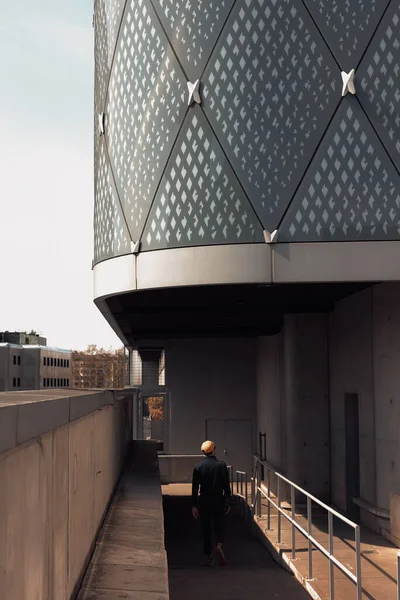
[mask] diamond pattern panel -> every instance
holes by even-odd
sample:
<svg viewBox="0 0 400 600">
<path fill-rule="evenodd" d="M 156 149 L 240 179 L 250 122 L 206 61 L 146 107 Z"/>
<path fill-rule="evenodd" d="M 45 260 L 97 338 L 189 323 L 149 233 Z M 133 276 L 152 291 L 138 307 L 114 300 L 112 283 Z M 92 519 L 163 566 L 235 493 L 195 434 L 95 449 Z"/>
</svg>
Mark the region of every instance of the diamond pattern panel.
<svg viewBox="0 0 400 600">
<path fill-rule="evenodd" d="M 139 239 L 155 191 L 175 139 L 185 115 L 187 90 L 186 80 L 162 30 L 150 2 L 142 0 L 128 0 L 120 33 L 110 81 L 106 110 L 106 134 L 109 153 L 131 235 L 133 240 Z"/>
<path fill-rule="evenodd" d="M 104 138 L 98 138 L 96 143 L 95 160 L 95 199 L 94 222 L 94 262 L 96 263 L 102 260 L 131 252 L 130 243 L 131 239 L 123 216 L 106 154 Z"/>
<path fill-rule="evenodd" d="M 142 240 L 142 250 L 149 250 L 163 248 L 219 244 L 229 244 L 263 242 L 263 231 L 251 206 L 236 178 L 200 108 L 195 106 L 188 114 L 166 169 L 149 216 Z"/>
<path fill-rule="evenodd" d="M 357 66 L 390 0 L 303 0 L 307 6 L 340 65 L 342 70 L 348 72 Z"/>
<path fill-rule="evenodd" d="M 386 240 L 398 239 L 400 234 L 400 177 L 387 156 L 379 140 L 356 99 L 346 99 L 341 105 L 279 229 L 279 241 L 285 242 L 320 241 Z"/>
<path fill-rule="evenodd" d="M 154 4 L 172 45 L 182 65 L 189 80 L 194 81 L 200 77 L 225 21 L 233 4 L 234 0 L 153 0 Z"/>
<path fill-rule="evenodd" d="M 203 107 L 227 155 L 266 229 L 272 231 L 276 228 L 340 100 L 341 79 L 339 70 L 303 4 L 289 0 L 244 0 L 235 4 L 203 77 Z"/>
<path fill-rule="evenodd" d="M 107 85 L 109 76 L 108 57 L 108 37 L 106 13 L 104 0 L 97 0 L 95 14 L 95 114 L 103 113 L 107 89 Z"/>
<path fill-rule="evenodd" d="M 111 69 L 111 65 L 120 24 L 121 19 L 126 0 L 105 0 L 105 7 L 107 30 L 107 37 L 108 43 L 107 47 L 108 53 L 108 65 Z"/>
<path fill-rule="evenodd" d="M 390 6 L 381 23 L 361 64 L 357 74 L 360 81 L 357 92 L 357 96 L 397 167 L 400 172 L 400 6 L 398 2 L 393 2 Z"/>
</svg>

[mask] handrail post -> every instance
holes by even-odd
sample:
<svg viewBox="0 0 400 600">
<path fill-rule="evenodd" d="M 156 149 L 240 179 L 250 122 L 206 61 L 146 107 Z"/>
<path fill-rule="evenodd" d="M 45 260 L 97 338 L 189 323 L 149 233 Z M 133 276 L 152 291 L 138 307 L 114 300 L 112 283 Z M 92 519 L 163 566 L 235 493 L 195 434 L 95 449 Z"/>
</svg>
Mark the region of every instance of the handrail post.
<svg viewBox="0 0 400 600">
<path fill-rule="evenodd" d="M 280 545 L 281 541 L 281 492 L 281 481 L 279 476 L 278 479 L 278 542 Z"/>
<path fill-rule="evenodd" d="M 270 520 L 270 516 L 271 511 L 270 502 L 271 495 L 270 490 L 270 469 L 271 468 L 267 467 L 267 486 L 268 490 L 267 501 L 267 529 L 269 530 L 271 529 Z"/>
<path fill-rule="evenodd" d="M 262 508 L 261 491 L 260 493 L 261 485 L 261 464 L 259 461 L 257 471 L 257 496 L 258 500 L 257 505 L 257 514 L 260 519 L 262 515 Z"/>
<path fill-rule="evenodd" d="M 330 556 L 329 561 L 329 576 L 330 596 L 330 600 L 334 600 L 334 565 L 330 557 L 333 556 L 333 514 L 330 512 L 328 512 L 328 524 L 329 546 L 329 552 Z"/>
<path fill-rule="evenodd" d="M 360 527 L 358 524 L 355 530 L 355 536 L 356 558 L 356 566 L 357 588 L 357 600 L 362 600 L 362 586 L 361 563 L 361 555 L 360 542 L 361 544 L 360 535 Z M 399 589 L 398 592 L 399 595 Z"/>
<path fill-rule="evenodd" d="M 254 477 L 251 477 L 251 503 L 253 518 L 255 515 L 255 482 Z"/>
<path fill-rule="evenodd" d="M 400 600 L 400 552 L 398 552 L 397 557 L 397 600 Z"/>
<path fill-rule="evenodd" d="M 236 495 L 238 494 L 239 488 L 239 475 L 237 471 L 236 472 Z"/>
<path fill-rule="evenodd" d="M 296 530 L 294 523 L 295 523 L 295 490 L 293 486 L 291 486 L 291 504 L 292 526 L 292 560 L 295 560 L 296 556 L 296 540 L 295 536 Z"/>
<path fill-rule="evenodd" d="M 312 507 L 311 498 L 307 496 L 307 509 L 308 531 L 308 578 L 310 581 L 313 577 L 312 558 L 312 543 L 311 539 L 312 533 Z"/>
<path fill-rule="evenodd" d="M 248 518 L 248 478 L 247 473 L 246 471 L 245 478 L 245 519 L 247 522 Z"/>
</svg>

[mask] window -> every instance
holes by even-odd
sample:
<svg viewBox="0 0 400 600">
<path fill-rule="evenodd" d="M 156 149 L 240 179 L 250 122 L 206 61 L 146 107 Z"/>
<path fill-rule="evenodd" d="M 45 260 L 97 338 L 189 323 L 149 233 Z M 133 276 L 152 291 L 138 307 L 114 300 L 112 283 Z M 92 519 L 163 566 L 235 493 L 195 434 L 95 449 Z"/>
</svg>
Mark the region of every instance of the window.
<svg viewBox="0 0 400 600">
<path fill-rule="evenodd" d="M 17 383 L 17 387 L 20 387 L 21 383 L 20 384 L 20 379 L 18 376 Z"/>
<path fill-rule="evenodd" d="M 13 364 L 16 365 L 17 363 L 16 359 L 17 359 L 16 355 L 13 355 Z"/>
<path fill-rule="evenodd" d="M 46 357 L 43 357 L 43 365 L 46 366 Z"/>
<path fill-rule="evenodd" d="M 69 360 L 67 360 L 67 368 L 69 368 Z"/>
<path fill-rule="evenodd" d="M 62 365 L 65 369 L 66 365 L 66 359 L 63 359 L 63 365 Z"/>
<path fill-rule="evenodd" d="M 57 366 L 60 367 L 60 360 L 58 357 L 57 362 Z"/>
<path fill-rule="evenodd" d="M 46 387 L 46 378 L 44 378 L 43 381 L 43 387 Z"/>
<path fill-rule="evenodd" d="M 67 387 L 69 387 L 69 379 L 67 379 Z M 69 362 L 69 361 L 68 360 L 68 362 Z"/>
<path fill-rule="evenodd" d="M 53 364 L 53 358 L 51 358 L 51 366 L 55 366 Z"/>
<path fill-rule="evenodd" d="M 51 386 L 52 388 L 54 384 L 53 383 L 54 379 L 52 377 L 51 380 Z"/>
<path fill-rule="evenodd" d="M 19 366 L 21 363 L 21 357 L 19 354 L 17 360 Z"/>
<path fill-rule="evenodd" d="M 46 378 L 47 384 L 47 388 L 48 386 L 49 388 L 50 382 L 49 378 Z"/>
<path fill-rule="evenodd" d="M 60 385 L 60 380 L 61 379 L 57 378 L 57 387 L 61 386 Z"/>
<path fill-rule="evenodd" d="M 16 387 L 16 379 L 14 376 L 13 381 L 13 387 Z"/>
</svg>

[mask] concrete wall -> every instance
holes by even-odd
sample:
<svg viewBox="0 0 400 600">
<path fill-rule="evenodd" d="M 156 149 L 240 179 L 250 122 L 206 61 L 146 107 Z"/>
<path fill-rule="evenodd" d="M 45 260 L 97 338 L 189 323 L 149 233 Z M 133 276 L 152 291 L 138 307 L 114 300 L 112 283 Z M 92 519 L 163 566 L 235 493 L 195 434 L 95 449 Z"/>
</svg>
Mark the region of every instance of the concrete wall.
<svg viewBox="0 0 400 600">
<path fill-rule="evenodd" d="M 258 343 L 257 374 L 257 431 L 266 434 L 266 456 L 267 462 L 301 486 L 323 499 L 328 500 L 330 493 L 329 462 L 329 419 L 327 331 L 327 315 L 313 314 L 311 315 L 286 315 L 282 332 L 276 336 L 259 338 Z"/>
<path fill-rule="evenodd" d="M 361 520 L 374 529 L 389 528 L 388 519 L 378 515 L 390 513 L 390 494 L 400 495 L 400 477 L 399 473 L 400 453 L 400 285 L 396 283 L 384 283 L 363 291 L 337 303 L 330 317 L 330 370 L 332 502 L 346 511 L 345 444 L 345 395 L 349 393 L 358 394 L 359 415 L 360 499 L 367 504 L 367 508 L 361 511 Z"/>
<path fill-rule="evenodd" d="M 330 314 L 329 325 L 330 347 L 330 393 L 331 445 L 332 503 L 344 510 L 348 509 L 346 504 L 345 439 L 345 393 L 358 394 L 359 400 L 360 486 L 361 497 L 374 505 L 376 504 L 375 470 L 374 411 L 374 385 L 372 339 L 372 289 L 367 289 L 337 303 L 334 312 Z"/>
<path fill-rule="evenodd" d="M 131 411 L 129 407 L 130 396 L 117 398 L 113 392 L 77 393 L 57 390 L 59 398 L 36 403 L 28 394 L 21 393 L 19 405 L 11 403 L 10 394 L 0 394 L 0 441 L 6 449 L 0 455 L 0 532 L 0 584 L 1 596 L 10 600 L 66 600 L 74 596 L 84 572 L 96 535 L 119 475 L 128 442 L 131 438 Z M 5 425 L 16 433 L 14 438 L 5 435 Z"/>
<path fill-rule="evenodd" d="M 284 376 L 283 353 L 283 333 L 274 336 L 258 338 L 257 367 L 257 435 L 260 433 L 265 434 L 266 452 L 267 462 L 281 471 L 286 471 L 286 430 L 284 420 L 284 395 L 281 381 Z M 259 446 L 259 437 L 257 441 Z"/>
<path fill-rule="evenodd" d="M 169 392 L 170 403 L 169 412 L 171 421 L 168 452 L 174 454 L 198 454 L 206 433 L 206 419 L 247 420 L 253 422 L 255 431 L 256 411 L 256 339 L 212 339 L 170 340 L 166 346 L 166 385 Z M 238 438 L 235 444 L 239 450 L 243 441 Z M 251 461 L 252 447 L 248 452 Z M 228 457 L 224 458 L 220 453 L 220 457 L 229 462 Z"/>
</svg>

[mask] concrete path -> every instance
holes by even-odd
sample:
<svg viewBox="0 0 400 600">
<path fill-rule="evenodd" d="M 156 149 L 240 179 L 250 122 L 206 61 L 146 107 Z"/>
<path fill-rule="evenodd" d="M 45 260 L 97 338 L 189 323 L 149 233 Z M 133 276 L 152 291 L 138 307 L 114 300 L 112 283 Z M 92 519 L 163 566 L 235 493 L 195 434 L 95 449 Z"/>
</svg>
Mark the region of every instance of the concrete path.
<svg viewBox="0 0 400 600">
<path fill-rule="evenodd" d="M 164 545 L 164 528 L 156 443 L 147 442 L 135 442 L 130 456 L 98 538 L 93 556 L 82 585 L 78 600 L 168 600 L 168 577 L 166 555 Z"/>
<path fill-rule="evenodd" d="M 226 568 L 217 567 L 209 568 L 202 566 L 203 560 L 200 526 L 191 516 L 191 505 L 187 486 L 170 485 L 163 486 L 166 542 L 169 569 L 170 591 L 170 600 L 248 600 L 252 598 L 284 600 L 306 600 L 310 597 L 292 575 L 277 565 L 258 539 L 250 534 L 249 527 L 234 510 L 226 519 L 227 530 L 226 553 L 229 564 Z"/>
</svg>

